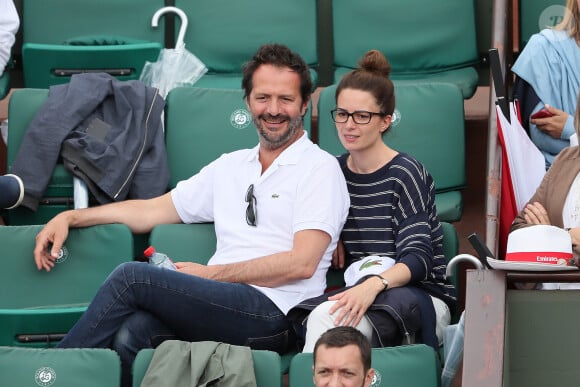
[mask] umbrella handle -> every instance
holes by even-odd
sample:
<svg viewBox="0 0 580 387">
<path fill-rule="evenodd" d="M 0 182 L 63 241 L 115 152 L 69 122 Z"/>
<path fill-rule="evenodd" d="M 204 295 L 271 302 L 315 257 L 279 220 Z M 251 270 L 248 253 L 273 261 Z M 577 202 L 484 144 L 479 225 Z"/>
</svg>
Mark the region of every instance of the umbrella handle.
<svg viewBox="0 0 580 387">
<path fill-rule="evenodd" d="M 175 49 L 178 50 L 182 50 L 185 46 L 184 42 L 184 38 L 188 23 L 188 18 L 184 11 L 179 8 L 172 6 L 168 6 L 158 9 L 153 16 L 152 21 L 152 27 L 157 27 L 160 16 L 164 15 L 166 13 L 171 12 L 175 13 L 180 17 L 181 21 L 181 25 L 177 39 Z"/>
</svg>

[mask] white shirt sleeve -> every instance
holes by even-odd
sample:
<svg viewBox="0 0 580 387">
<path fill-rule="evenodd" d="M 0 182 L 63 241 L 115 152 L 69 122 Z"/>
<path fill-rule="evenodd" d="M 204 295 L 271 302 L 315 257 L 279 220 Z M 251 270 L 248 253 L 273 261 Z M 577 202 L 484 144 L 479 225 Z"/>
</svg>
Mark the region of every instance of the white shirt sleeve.
<svg viewBox="0 0 580 387">
<path fill-rule="evenodd" d="M 19 17 L 14 4 L 13 0 L 0 0 L 0 76 L 2 75 L 10 57 L 11 53 L 11 49 L 15 41 L 15 34 L 17 33 L 20 23 Z"/>
</svg>

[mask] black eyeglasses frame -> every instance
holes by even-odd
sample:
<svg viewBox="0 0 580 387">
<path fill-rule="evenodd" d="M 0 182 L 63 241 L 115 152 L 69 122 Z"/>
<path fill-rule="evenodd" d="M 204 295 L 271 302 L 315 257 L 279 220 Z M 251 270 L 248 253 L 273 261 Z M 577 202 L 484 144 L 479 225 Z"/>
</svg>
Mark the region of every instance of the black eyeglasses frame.
<svg viewBox="0 0 580 387">
<path fill-rule="evenodd" d="M 357 124 L 361 124 L 362 125 L 367 124 L 371 121 L 373 116 L 377 115 L 383 117 L 387 115 L 386 113 L 382 112 L 373 112 L 362 110 L 358 110 L 351 112 L 349 112 L 344 109 L 337 108 L 330 111 L 332 119 L 336 123 L 346 123 L 349 117 L 352 118 L 353 122 Z M 369 116 L 368 120 L 362 120 L 355 118 L 357 114 L 368 114 Z M 338 112 L 346 114 L 346 120 L 337 120 L 336 115 Z"/>
</svg>

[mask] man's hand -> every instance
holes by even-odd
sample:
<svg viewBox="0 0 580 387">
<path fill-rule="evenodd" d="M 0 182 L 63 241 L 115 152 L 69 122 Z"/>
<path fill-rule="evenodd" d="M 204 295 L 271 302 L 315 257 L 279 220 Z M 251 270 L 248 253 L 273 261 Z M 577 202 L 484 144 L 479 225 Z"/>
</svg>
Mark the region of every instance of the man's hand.
<svg viewBox="0 0 580 387">
<path fill-rule="evenodd" d="M 556 139 L 560 139 L 565 125 L 568 118 L 568 114 L 562 110 L 553 107 L 545 104 L 546 111 L 547 110 L 554 115 L 550 117 L 544 118 L 531 119 L 530 122 L 538 127 L 538 129 Z"/>
<path fill-rule="evenodd" d="M 36 243 L 34 251 L 34 258 L 38 271 L 43 269 L 48 272 L 54 267 L 56 259 L 58 258 L 60 251 L 68 235 L 69 229 L 69 223 L 66 212 L 65 212 L 58 215 L 48 222 L 42 230 L 36 235 Z"/>
<path fill-rule="evenodd" d="M 547 212 L 544 207 L 538 202 L 528 203 L 524 208 L 524 218 L 527 224 L 532 224 L 536 225 L 540 224 L 547 225 L 552 225 Z"/>
<path fill-rule="evenodd" d="M 212 274 L 211 267 L 202 264 L 191 262 L 175 262 L 175 264 L 177 271 L 183 273 L 197 276 L 198 277 L 209 279 L 213 279 Z"/>
</svg>

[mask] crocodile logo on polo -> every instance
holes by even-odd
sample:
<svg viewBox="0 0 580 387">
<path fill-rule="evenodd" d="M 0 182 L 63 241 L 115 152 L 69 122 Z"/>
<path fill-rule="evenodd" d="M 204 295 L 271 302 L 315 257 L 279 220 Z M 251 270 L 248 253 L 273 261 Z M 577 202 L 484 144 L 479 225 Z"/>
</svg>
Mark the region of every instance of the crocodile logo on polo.
<svg viewBox="0 0 580 387">
<path fill-rule="evenodd" d="M 247 110 L 243 109 L 237 109 L 232 113 L 230 117 L 230 121 L 232 125 L 233 126 L 238 129 L 242 129 L 247 127 L 250 124 L 251 120 L 251 116 L 249 112 Z"/>
<path fill-rule="evenodd" d="M 48 367 L 41 367 L 36 371 L 35 376 L 35 381 L 38 386 L 45 387 L 51 386 L 54 383 L 56 379 L 56 373 L 52 368 Z"/>
</svg>

